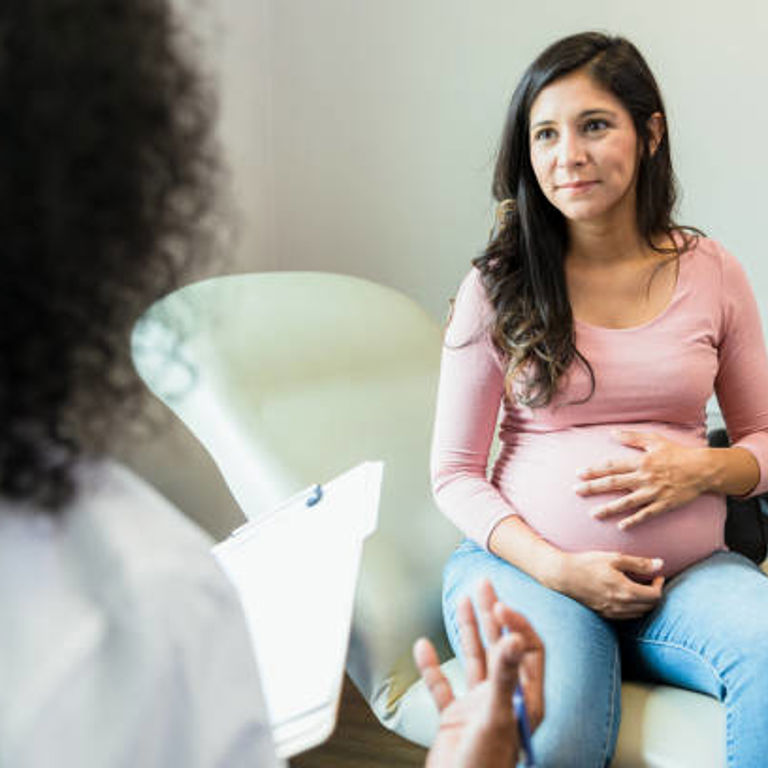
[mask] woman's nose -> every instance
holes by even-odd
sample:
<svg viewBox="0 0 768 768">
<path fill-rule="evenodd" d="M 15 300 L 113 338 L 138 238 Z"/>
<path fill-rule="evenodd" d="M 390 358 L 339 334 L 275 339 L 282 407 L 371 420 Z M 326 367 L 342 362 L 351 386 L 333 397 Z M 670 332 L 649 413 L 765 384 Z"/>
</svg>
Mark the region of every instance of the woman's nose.
<svg viewBox="0 0 768 768">
<path fill-rule="evenodd" d="M 558 152 L 558 163 L 561 167 L 578 166 L 583 165 L 586 161 L 586 150 L 582 139 L 577 133 L 570 131 L 565 131 L 562 135 Z"/>
</svg>

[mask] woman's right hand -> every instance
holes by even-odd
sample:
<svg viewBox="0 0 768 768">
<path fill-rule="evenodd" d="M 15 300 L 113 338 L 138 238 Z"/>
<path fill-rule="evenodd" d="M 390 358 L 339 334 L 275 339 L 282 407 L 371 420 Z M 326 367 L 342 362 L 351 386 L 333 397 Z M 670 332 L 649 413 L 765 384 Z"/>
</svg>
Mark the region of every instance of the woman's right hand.
<svg viewBox="0 0 768 768">
<path fill-rule="evenodd" d="M 578 553 L 563 553 L 560 591 L 585 605 L 604 617 L 610 619 L 626 619 L 637 618 L 652 610 L 661 598 L 664 576 L 659 573 L 664 563 L 660 560 L 607 552 L 589 551 Z M 637 579 L 646 580 L 650 583 L 643 583 Z"/>
</svg>

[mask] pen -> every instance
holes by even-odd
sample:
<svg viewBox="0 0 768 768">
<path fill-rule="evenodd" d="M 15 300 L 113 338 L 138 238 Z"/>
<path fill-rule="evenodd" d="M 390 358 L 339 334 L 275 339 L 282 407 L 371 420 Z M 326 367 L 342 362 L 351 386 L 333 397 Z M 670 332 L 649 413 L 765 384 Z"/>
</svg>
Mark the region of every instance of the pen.
<svg viewBox="0 0 768 768">
<path fill-rule="evenodd" d="M 512 701 L 519 734 L 521 745 L 525 754 L 525 761 L 524 765 L 528 768 L 535 768 L 535 760 L 531 740 L 530 723 L 528 717 L 522 690 L 520 684 L 518 683 L 514 692 Z"/>
<path fill-rule="evenodd" d="M 525 760 L 524 765 L 528 768 L 535 768 L 535 759 L 532 745 L 530 723 L 528 716 L 521 684 L 518 681 L 512 699 L 512 704 L 517 726 L 521 746 L 525 754 Z M 507 635 L 509 631 L 506 626 L 501 628 L 502 634 Z"/>
</svg>

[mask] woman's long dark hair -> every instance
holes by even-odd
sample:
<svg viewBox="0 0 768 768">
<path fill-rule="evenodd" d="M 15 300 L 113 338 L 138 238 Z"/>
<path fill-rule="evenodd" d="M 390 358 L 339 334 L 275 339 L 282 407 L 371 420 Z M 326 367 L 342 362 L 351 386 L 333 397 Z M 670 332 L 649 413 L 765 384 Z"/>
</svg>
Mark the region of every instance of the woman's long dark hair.
<svg viewBox="0 0 768 768">
<path fill-rule="evenodd" d="M 58 509 L 74 492 L 74 466 L 82 456 L 103 452 L 118 426 L 141 411 L 143 388 L 131 369 L 128 335 L 135 318 L 154 300 L 175 286 L 186 266 L 208 248 L 216 231 L 214 208 L 217 164 L 211 141 L 214 113 L 210 91 L 198 74 L 166 0 L 4 0 L 0 5 L 0 298 L 0 495 Z"/>
<path fill-rule="evenodd" d="M 564 268 L 568 237 L 565 217 L 543 195 L 530 162 L 529 115 L 534 100 L 548 84 L 582 67 L 597 84 L 616 96 L 631 115 L 641 150 L 637 180 L 637 222 L 640 235 L 652 249 L 671 252 L 657 246 L 657 236 L 678 230 L 672 219 L 676 191 L 667 130 L 653 153 L 649 152 L 649 119 L 655 112 L 665 113 L 661 95 L 653 75 L 639 51 L 627 39 L 589 32 L 563 38 L 546 49 L 528 68 L 514 92 L 508 111 L 494 174 L 493 193 L 499 204 L 497 226 L 485 251 L 472 262 L 480 271 L 486 291 L 495 312 L 491 333 L 495 344 L 508 358 L 507 395 L 535 408 L 549 404 L 557 391 L 559 381 L 574 361 L 579 359 L 589 372 L 594 392 L 594 376 L 591 366 L 576 348 Z"/>
</svg>

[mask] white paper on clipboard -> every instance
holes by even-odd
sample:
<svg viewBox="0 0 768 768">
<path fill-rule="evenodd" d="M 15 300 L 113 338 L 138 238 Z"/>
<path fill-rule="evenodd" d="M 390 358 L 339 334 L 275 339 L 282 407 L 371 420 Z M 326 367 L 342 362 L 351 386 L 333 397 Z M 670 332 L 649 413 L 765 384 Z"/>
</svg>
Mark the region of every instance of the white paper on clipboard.
<svg viewBox="0 0 768 768">
<path fill-rule="evenodd" d="M 376 529 L 384 462 L 365 462 L 321 486 L 323 494 L 317 504 L 307 507 L 306 500 L 313 495 L 313 487 L 295 495 L 272 511 L 249 522 L 213 548 L 213 554 L 238 591 L 251 636 L 278 754 L 285 758 L 322 742 L 334 729 L 343 676 L 363 540 Z"/>
</svg>

